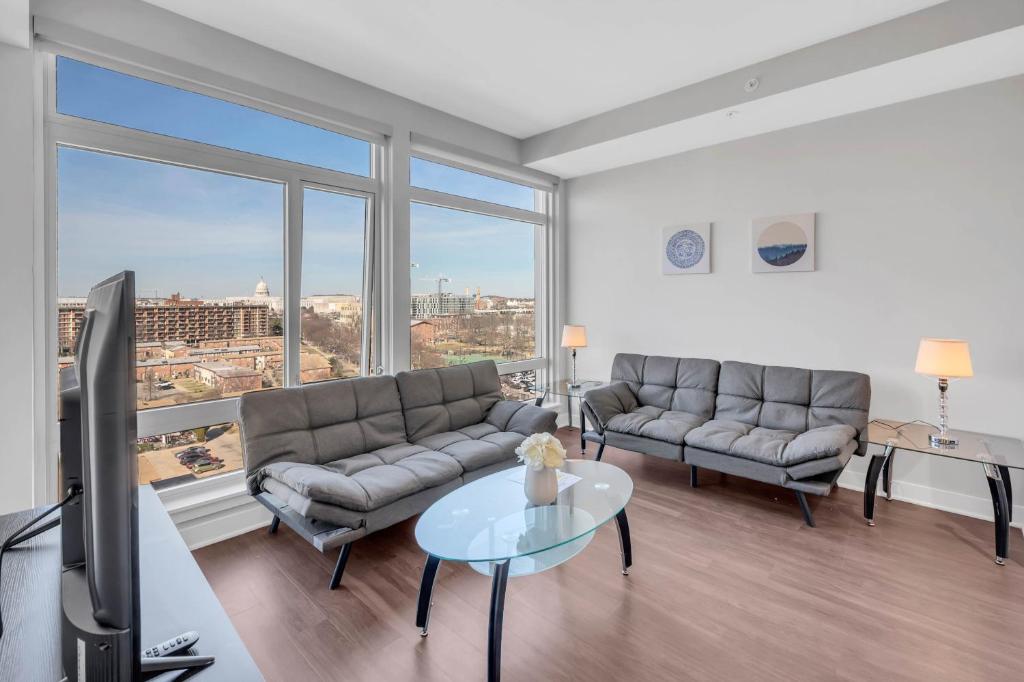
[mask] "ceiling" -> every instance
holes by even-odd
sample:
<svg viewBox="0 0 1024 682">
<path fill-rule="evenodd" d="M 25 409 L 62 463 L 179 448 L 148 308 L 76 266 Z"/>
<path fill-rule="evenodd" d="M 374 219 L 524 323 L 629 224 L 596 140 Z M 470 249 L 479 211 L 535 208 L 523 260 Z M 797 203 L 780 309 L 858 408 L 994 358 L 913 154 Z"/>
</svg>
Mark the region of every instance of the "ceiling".
<svg viewBox="0 0 1024 682">
<path fill-rule="evenodd" d="M 938 0 L 413 0 L 379 2 L 324 0 L 146 0 L 147 2 L 347 76 L 521 139 L 937 4 Z"/>
</svg>

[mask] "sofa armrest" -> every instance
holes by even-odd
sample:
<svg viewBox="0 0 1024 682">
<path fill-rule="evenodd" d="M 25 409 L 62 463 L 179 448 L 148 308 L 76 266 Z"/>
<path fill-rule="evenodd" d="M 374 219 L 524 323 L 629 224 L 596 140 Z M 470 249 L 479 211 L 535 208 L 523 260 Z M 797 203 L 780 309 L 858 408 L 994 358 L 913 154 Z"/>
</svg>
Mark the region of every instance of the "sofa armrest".
<svg viewBox="0 0 1024 682">
<path fill-rule="evenodd" d="M 489 411 L 485 421 L 503 431 L 509 431 L 519 433 L 526 436 L 541 432 L 554 433 L 557 428 L 557 413 L 551 410 L 516 401 L 506 400 L 500 400 Z"/>
<path fill-rule="evenodd" d="M 583 395 L 582 406 L 585 414 L 599 434 L 603 433 L 606 425 L 611 418 L 618 414 L 629 413 L 638 407 L 637 399 L 628 385 L 622 381 L 606 386 L 589 390 Z"/>
</svg>

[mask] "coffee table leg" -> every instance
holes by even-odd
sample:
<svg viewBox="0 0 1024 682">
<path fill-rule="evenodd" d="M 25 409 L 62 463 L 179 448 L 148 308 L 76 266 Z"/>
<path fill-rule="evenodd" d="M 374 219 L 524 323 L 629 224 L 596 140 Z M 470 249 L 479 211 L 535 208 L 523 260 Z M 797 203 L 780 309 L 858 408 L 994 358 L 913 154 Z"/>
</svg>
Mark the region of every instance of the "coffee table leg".
<svg viewBox="0 0 1024 682">
<path fill-rule="evenodd" d="M 629 575 L 629 570 L 632 563 L 631 542 L 628 523 L 625 508 L 616 515 L 616 522 L 618 529 L 622 563 L 622 575 Z"/>
<path fill-rule="evenodd" d="M 424 567 L 421 582 L 421 586 L 419 594 L 416 621 L 417 627 L 421 628 L 421 636 L 425 637 L 428 633 L 428 625 L 430 612 L 432 601 L 432 592 L 436 577 L 437 572 L 441 561 L 438 557 L 432 555 L 428 555 Z"/>
<path fill-rule="evenodd" d="M 502 625 L 505 595 L 510 566 L 510 562 L 508 560 L 495 564 L 491 591 L 489 625 L 488 632 L 488 682 L 496 682 L 500 681 Z"/>
<path fill-rule="evenodd" d="M 882 481 L 883 491 L 887 500 L 892 500 L 892 470 L 895 456 L 895 452 L 891 452 L 885 459 L 882 471 Z"/>
<path fill-rule="evenodd" d="M 894 451 L 894 447 L 887 444 L 882 455 L 874 455 L 869 463 L 863 495 L 864 516 L 869 526 L 874 526 L 874 504 L 878 478 L 886 461 Z"/>
<path fill-rule="evenodd" d="M 579 406 L 580 437 L 581 452 L 585 452 L 586 448 L 586 443 L 583 435 L 586 430 L 586 426 L 585 415 L 583 409 L 583 402 L 582 397 L 578 398 Z"/>
<path fill-rule="evenodd" d="M 984 467 L 993 502 L 995 526 L 996 551 L 995 564 L 1004 565 L 1008 551 L 1009 529 L 1009 508 L 1007 491 L 1004 480 L 1004 476 L 1008 479 L 1008 468 L 984 463 Z"/>
<path fill-rule="evenodd" d="M 1008 520 L 1011 524 L 1013 520 L 1013 498 L 1011 481 L 1009 468 L 1005 466 L 999 466 L 1000 475 L 1004 484 L 1007 500 Z"/>
</svg>

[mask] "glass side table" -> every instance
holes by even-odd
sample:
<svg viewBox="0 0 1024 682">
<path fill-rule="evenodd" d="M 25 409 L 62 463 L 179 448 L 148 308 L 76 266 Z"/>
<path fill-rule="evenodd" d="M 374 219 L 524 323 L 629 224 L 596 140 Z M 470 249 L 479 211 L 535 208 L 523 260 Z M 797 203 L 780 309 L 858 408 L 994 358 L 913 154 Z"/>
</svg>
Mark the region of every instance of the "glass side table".
<svg viewBox="0 0 1024 682">
<path fill-rule="evenodd" d="M 566 461 L 562 471 L 581 477 L 579 481 L 562 491 L 552 505 L 534 506 L 527 501 L 522 480 L 513 480 L 515 469 L 507 469 L 470 482 L 444 496 L 420 516 L 415 528 L 416 541 L 427 556 L 422 576 L 416 618 L 422 636 L 427 636 L 433 585 L 441 561 L 465 562 L 479 573 L 492 577 L 488 632 L 488 681 L 499 681 L 503 615 L 507 578 L 537 574 L 568 561 L 588 546 L 598 528 L 614 519 L 617 526 L 620 543 L 622 574 L 628 575 L 632 560 L 630 536 L 625 508 L 633 493 L 633 482 L 624 471 L 612 465 L 595 461 L 574 459 Z"/>
<path fill-rule="evenodd" d="M 996 546 L 995 564 L 1003 565 L 1008 552 L 1009 532 L 1013 506 L 1009 469 L 1024 470 L 1024 443 L 1019 439 L 961 430 L 951 430 L 951 435 L 960 440 L 956 448 L 932 448 L 928 437 L 937 431 L 937 427 L 921 422 L 900 423 L 892 420 L 872 420 L 862 438 L 865 442 L 883 447 L 883 453 L 872 455 L 867 472 L 864 491 L 864 515 L 869 526 L 874 526 L 874 504 L 878 477 L 882 476 L 883 491 L 888 499 L 892 499 L 892 466 L 896 451 L 901 450 L 965 461 L 982 465 L 987 478 L 994 509 Z"/>
<path fill-rule="evenodd" d="M 563 379 L 551 382 L 539 382 L 532 384 L 529 390 L 540 395 L 536 399 L 535 404 L 540 407 L 548 395 L 552 395 L 566 397 L 568 401 L 568 410 L 569 428 L 573 427 L 573 415 L 572 400 L 577 399 L 580 429 L 580 441 L 581 451 L 585 451 L 586 443 L 583 437 L 585 430 L 585 418 L 582 405 L 582 397 L 589 390 L 606 386 L 613 382 L 590 380 L 579 381 L 579 386 L 570 386 L 571 381 Z"/>
</svg>

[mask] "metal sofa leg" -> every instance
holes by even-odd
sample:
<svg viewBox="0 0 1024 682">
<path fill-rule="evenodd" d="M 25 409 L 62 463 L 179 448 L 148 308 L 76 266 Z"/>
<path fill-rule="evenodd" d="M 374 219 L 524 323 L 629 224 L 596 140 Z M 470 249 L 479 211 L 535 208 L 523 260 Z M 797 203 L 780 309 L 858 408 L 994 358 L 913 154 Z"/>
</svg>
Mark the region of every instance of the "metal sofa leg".
<svg viewBox="0 0 1024 682">
<path fill-rule="evenodd" d="M 690 484 L 692 488 L 699 488 L 698 473 L 698 467 L 690 464 Z"/>
<path fill-rule="evenodd" d="M 280 518 L 275 515 L 270 525 L 268 532 L 271 535 L 276 534 L 280 523 Z"/>
<path fill-rule="evenodd" d="M 806 523 L 810 527 L 815 527 L 814 519 L 805 494 L 803 491 L 796 490 L 795 493 Z"/>
<path fill-rule="evenodd" d="M 353 544 L 350 542 L 342 546 L 336 565 L 332 574 L 331 580 L 329 585 L 329 589 L 333 590 L 337 588 L 340 582 Z"/>
<path fill-rule="evenodd" d="M 596 454 L 595 461 L 601 461 L 601 460 L 605 446 L 605 443 L 600 443 Z"/>
</svg>

